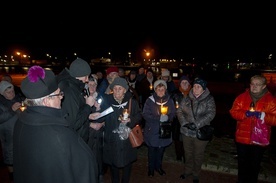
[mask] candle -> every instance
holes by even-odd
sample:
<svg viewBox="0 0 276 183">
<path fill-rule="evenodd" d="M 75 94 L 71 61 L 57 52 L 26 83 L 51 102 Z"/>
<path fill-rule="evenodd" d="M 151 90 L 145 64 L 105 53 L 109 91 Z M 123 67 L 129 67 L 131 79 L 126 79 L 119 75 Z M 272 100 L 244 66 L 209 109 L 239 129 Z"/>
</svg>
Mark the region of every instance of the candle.
<svg viewBox="0 0 276 183">
<path fill-rule="evenodd" d="M 21 104 L 20 110 L 23 111 L 26 109 L 26 105 L 25 107 L 23 100 Z"/>
<path fill-rule="evenodd" d="M 150 89 L 151 91 L 153 89 L 153 85 L 151 83 L 149 87 Z"/>
<path fill-rule="evenodd" d="M 129 114 L 128 109 L 123 109 L 123 120 L 126 120 L 128 118 Z"/>
<path fill-rule="evenodd" d="M 255 106 L 254 102 L 251 102 L 249 111 L 254 112 L 255 110 Z"/>
<path fill-rule="evenodd" d="M 162 115 L 166 115 L 168 111 L 168 106 L 165 106 L 161 105 L 161 113 Z"/>
<path fill-rule="evenodd" d="M 178 108 L 179 106 L 179 104 L 177 100 L 175 103 L 175 107 Z"/>
</svg>

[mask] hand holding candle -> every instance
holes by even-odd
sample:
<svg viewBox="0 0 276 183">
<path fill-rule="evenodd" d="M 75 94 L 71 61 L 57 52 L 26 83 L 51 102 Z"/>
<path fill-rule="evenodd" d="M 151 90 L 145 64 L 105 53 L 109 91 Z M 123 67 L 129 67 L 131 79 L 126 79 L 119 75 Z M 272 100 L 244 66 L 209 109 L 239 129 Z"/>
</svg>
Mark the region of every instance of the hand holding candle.
<svg viewBox="0 0 276 183">
<path fill-rule="evenodd" d="M 23 101 L 22 102 L 20 108 L 21 111 L 23 112 L 26 108 L 26 107 Z"/>
<path fill-rule="evenodd" d="M 128 109 L 123 109 L 123 120 L 125 120 L 129 117 L 129 113 Z"/>
</svg>

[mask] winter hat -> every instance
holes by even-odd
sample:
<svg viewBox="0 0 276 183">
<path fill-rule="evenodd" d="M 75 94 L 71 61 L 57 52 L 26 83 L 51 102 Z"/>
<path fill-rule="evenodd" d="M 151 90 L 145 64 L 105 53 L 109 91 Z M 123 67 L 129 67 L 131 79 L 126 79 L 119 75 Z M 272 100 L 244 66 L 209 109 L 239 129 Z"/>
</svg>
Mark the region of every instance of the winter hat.
<svg viewBox="0 0 276 183">
<path fill-rule="evenodd" d="M 163 70 L 161 74 L 162 77 L 168 76 L 166 77 L 170 76 L 170 71 L 168 70 Z"/>
<path fill-rule="evenodd" d="M 78 58 L 74 60 L 71 64 L 69 69 L 70 73 L 71 76 L 74 77 L 81 77 L 90 75 L 91 71 L 91 69 L 88 63 L 84 60 L 80 58 Z"/>
<path fill-rule="evenodd" d="M 203 90 L 207 89 L 206 88 L 207 82 L 204 80 L 200 78 L 196 78 L 198 79 L 195 79 L 194 84 L 198 84 L 202 86 Z"/>
<path fill-rule="evenodd" d="M 187 76 L 183 75 L 179 80 L 179 86 L 180 84 L 183 80 L 187 80 L 191 85 L 191 81 Z"/>
<path fill-rule="evenodd" d="M 131 69 L 130 74 L 135 74 L 136 76 L 137 72 L 133 70 L 132 70 Z"/>
<path fill-rule="evenodd" d="M 159 84 L 163 84 L 167 90 L 167 85 L 166 81 L 165 81 L 161 79 L 157 80 L 154 82 L 154 91 L 155 89 Z"/>
<path fill-rule="evenodd" d="M 121 77 L 116 77 L 112 83 L 110 85 L 110 89 L 114 90 L 113 89 L 113 88 L 115 85 L 119 85 L 123 87 L 127 90 L 129 89 L 128 83 L 127 83 L 126 79 L 125 79 Z"/>
<path fill-rule="evenodd" d="M 13 88 L 13 86 L 10 82 L 6 81 L 1 81 L 0 84 L 0 94 L 3 95 L 6 89 L 10 87 Z"/>
<path fill-rule="evenodd" d="M 28 71 L 27 77 L 24 78 L 21 83 L 21 89 L 26 98 L 31 99 L 35 99 L 44 97 L 51 94 L 52 93 L 58 89 L 58 84 L 54 73 L 50 70 L 46 70 L 39 66 L 32 66 Z"/>
<path fill-rule="evenodd" d="M 119 70 L 118 67 L 109 67 L 106 72 L 107 76 L 108 75 L 112 72 L 117 72 L 118 74 Z"/>
<path fill-rule="evenodd" d="M 151 69 L 147 69 L 146 73 L 151 72 L 153 75 L 154 73 L 152 69 Z"/>
</svg>

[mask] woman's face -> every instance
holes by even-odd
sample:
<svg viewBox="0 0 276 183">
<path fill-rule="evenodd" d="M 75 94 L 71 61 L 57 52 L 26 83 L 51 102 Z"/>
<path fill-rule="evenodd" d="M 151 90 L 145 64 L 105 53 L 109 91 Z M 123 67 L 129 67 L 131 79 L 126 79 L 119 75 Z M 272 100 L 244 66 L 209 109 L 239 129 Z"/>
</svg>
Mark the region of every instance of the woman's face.
<svg viewBox="0 0 276 183">
<path fill-rule="evenodd" d="M 97 85 L 95 81 L 89 81 L 88 84 L 89 89 L 90 93 L 90 95 L 93 95 L 96 91 Z"/>
<path fill-rule="evenodd" d="M 166 90 L 165 86 L 157 86 L 155 90 L 155 91 L 157 95 L 157 96 L 162 97 L 165 95 L 166 91 Z"/>
<path fill-rule="evenodd" d="M 185 91 L 188 90 L 188 89 L 190 85 L 188 81 L 186 80 L 182 80 L 180 84 L 181 88 Z"/>
<path fill-rule="evenodd" d="M 126 94 L 126 89 L 123 87 L 119 85 L 115 85 L 113 88 L 113 94 L 114 98 L 118 100 L 122 100 L 124 96 L 125 92 Z"/>
<path fill-rule="evenodd" d="M 195 97 L 196 95 L 196 97 L 202 94 L 204 91 L 201 85 L 199 84 L 194 84 L 193 87 L 193 93 Z"/>
<path fill-rule="evenodd" d="M 3 95 L 7 100 L 11 100 L 15 97 L 15 93 L 13 88 L 8 88 L 4 91 Z"/>
<path fill-rule="evenodd" d="M 253 93 L 258 94 L 262 92 L 262 90 L 267 86 L 259 79 L 253 79 L 250 84 L 250 91 Z"/>
</svg>

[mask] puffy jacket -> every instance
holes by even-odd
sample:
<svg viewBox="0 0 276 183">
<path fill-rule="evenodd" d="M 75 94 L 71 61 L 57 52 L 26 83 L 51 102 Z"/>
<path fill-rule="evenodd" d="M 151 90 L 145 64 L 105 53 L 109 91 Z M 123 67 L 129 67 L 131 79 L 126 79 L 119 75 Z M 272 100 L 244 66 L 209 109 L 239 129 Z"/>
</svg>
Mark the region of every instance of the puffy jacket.
<svg viewBox="0 0 276 183">
<path fill-rule="evenodd" d="M 255 119 L 257 118 L 253 117 L 246 117 L 245 113 L 249 110 L 250 105 L 252 101 L 249 90 L 248 88 L 244 93 L 240 94 L 235 100 L 229 112 L 234 119 L 237 120 L 237 123 L 235 135 L 236 141 L 243 144 L 252 144 L 250 139 L 251 133 L 251 126 Z M 272 126 L 276 125 L 276 100 L 270 92 L 267 92 L 261 99 L 257 101 L 255 105 L 255 109 L 256 111 L 265 112 L 265 116 L 264 120 L 266 125 L 268 126 L 269 138 L 270 139 L 271 130 L 271 126 Z"/>
<path fill-rule="evenodd" d="M 190 137 L 196 138 L 196 131 L 192 130 L 190 130 L 183 126 L 189 123 L 195 123 L 196 127 L 200 128 L 206 125 L 210 125 L 212 120 L 215 118 L 216 112 L 216 106 L 214 98 L 210 93 L 209 89 L 207 87 L 206 89 L 197 99 L 193 94 L 193 89 L 190 90 L 188 97 L 184 98 L 181 102 L 179 108 L 178 108 L 176 113 L 181 127 L 180 130 L 181 134 L 183 134 Z"/>
</svg>

